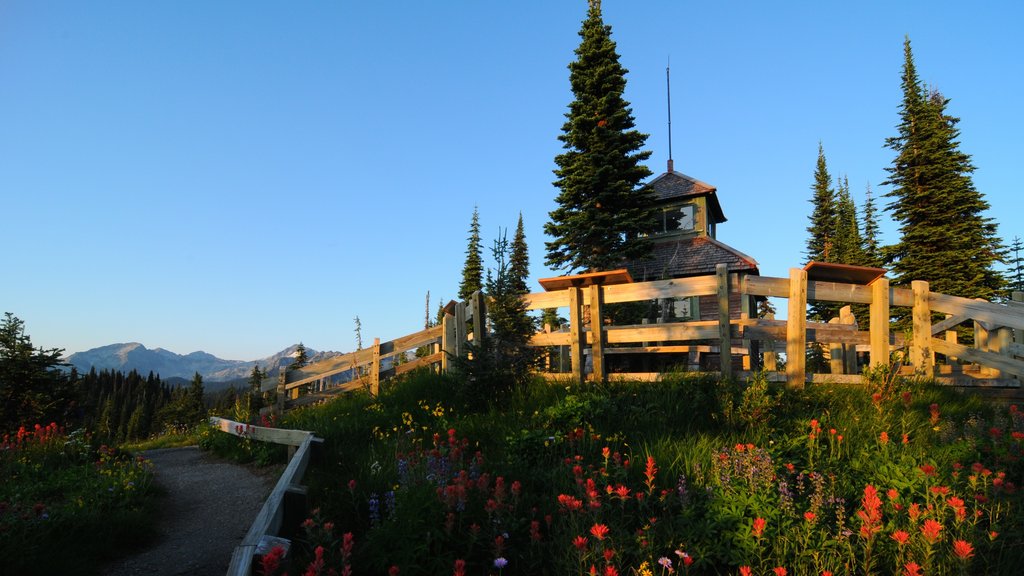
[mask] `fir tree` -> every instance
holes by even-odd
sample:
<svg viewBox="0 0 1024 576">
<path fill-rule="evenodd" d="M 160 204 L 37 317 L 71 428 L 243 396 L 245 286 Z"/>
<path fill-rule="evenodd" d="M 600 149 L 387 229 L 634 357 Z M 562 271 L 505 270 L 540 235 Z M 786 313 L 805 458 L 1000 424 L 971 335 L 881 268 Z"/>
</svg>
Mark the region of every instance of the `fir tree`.
<svg viewBox="0 0 1024 576">
<path fill-rule="evenodd" d="M 577 59 L 569 65 L 571 86 L 575 99 L 571 104 L 560 136 L 565 152 L 556 157 L 557 208 L 550 213 L 550 221 L 544 225 L 545 233 L 554 240 L 546 243 L 546 263 L 554 269 L 595 271 L 620 267 L 625 260 L 645 257 L 651 249 L 647 235 L 654 232 L 656 218 L 651 190 L 640 185 L 651 173 L 643 163 L 650 155 L 650 151 L 641 151 L 647 136 L 634 129 L 635 124 L 629 104 L 624 98 L 626 69 L 620 64 L 610 27 L 603 23 L 599 0 L 591 0 L 588 15 L 579 33 L 582 39 L 576 51 Z"/>
<path fill-rule="evenodd" d="M 998 239 L 994 222 L 982 214 L 990 207 L 974 186 L 970 175 L 974 170 L 969 156 L 959 150 L 957 119 L 945 113 L 949 100 L 936 91 L 923 88 L 916 71 L 908 37 L 904 42 L 903 92 L 897 136 L 886 139 L 886 146 L 897 154 L 888 168 L 889 178 L 884 184 L 893 187 L 886 195 L 892 201 L 887 207 L 899 225 L 900 239 L 886 254 L 897 284 L 908 284 L 913 280 L 928 280 L 932 291 L 965 297 L 991 299 L 1001 287 L 1002 279 L 992 266 L 1000 258 L 1002 247 Z"/>
<path fill-rule="evenodd" d="M 877 209 L 875 205 L 870 184 L 866 189 L 866 193 L 863 212 L 863 223 L 862 228 L 863 232 L 862 241 L 864 256 L 864 266 L 880 267 L 882 264 L 882 259 L 879 236 L 880 232 L 877 213 Z"/>
<path fill-rule="evenodd" d="M 294 362 L 287 368 L 290 370 L 298 370 L 306 366 L 308 362 L 308 356 L 307 351 L 303 343 L 301 341 L 296 348 Z"/>
<path fill-rule="evenodd" d="M 458 296 L 461 300 L 468 300 L 475 292 L 483 289 L 483 265 L 481 253 L 482 249 L 481 241 L 478 209 L 474 207 L 471 223 L 465 262 L 462 275 L 462 280 L 459 287 Z"/>
<path fill-rule="evenodd" d="M 863 245 L 856 210 L 856 206 L 850 193 L 848 179 L 844 177 L 842 181 L 838 183 L 835 204 L 835 227 L 834 256 L 832 261 L 843 264 L 862 265 L 865 259 Z"/>
<path fill-rule="evenodd" d="M 520 212 L 517 226 L 511 246 L 511 253 L 509 259 L 509 273 L 512 284 L 512 288 L 522 294 L 529 293 L 527 282 L 529 275 L 529 260 L 528 247 L 526 240 L 522 215 Z"/>
<path fill-rule="evenodd" d="M 260 369 L 259 365 L 255 365 L 251 371 L 248 383 L 250 391 L 255 394 L 259 394 L 261 390 L 262 381 L 267 375 Z"/>
<path fill-rule="evenodd" d="M 363 346 L 362 347 L 361 325 L 361 321 L 358 315 L 354 319 L 354 330 L 356 341 L 357 351 L 362 350 Z"/>
<path fill-rule="evenodd" d="M 811 188 L 813 192 L 811 201 L 813 208 L 810 218 L 810 225 L 807 229 L 809 236 L 807 242 L 807 261 L 831 262 L 833 257 L 833 250 L 835 230 L 835 193 L 828 170 L 822 144 L 819 142 L 818 156 L 814 176 L 814 183 Z"/>
<path fill-rule="evenodd" d="M 1021 238 L 1015 236 L 1009 248 L 1009 250 L 1013 257 L 1009 259 L 1008 287 L 1013 291 L 1024 291 L 1024 260 L 1021 256 L 1021 252 L 1024 248 Z"/>
<path fill-rule="evenodd" d="M 66 412 L 74 399 L 69 380 L 59 369 L 64 363 L 60 360 L 64 350 L 35 348 L 24 329 L 24 322 L 8 311 L 0 322 L 0 431 L 17 429 L 19 425 L 53 421 L 65 422 Z"/>
</svg>

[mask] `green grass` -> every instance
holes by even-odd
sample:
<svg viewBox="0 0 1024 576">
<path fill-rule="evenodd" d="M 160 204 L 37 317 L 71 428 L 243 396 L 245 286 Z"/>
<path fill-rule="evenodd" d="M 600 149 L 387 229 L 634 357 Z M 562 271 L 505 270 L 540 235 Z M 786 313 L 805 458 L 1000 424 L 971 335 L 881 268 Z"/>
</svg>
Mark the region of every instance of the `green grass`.
<svg viewBox="0 0 1024 576">
<path fill-rule="evenodd" d="M 494 559 L 507 559 L 502 574 L 561 574 L 613 569 L 621 574 L 666 573 L 657 562 L 664 556 L 679 565 L 683 551 L 692 561 L 688 574 L 737 574 L 744 565 L 760 575 L 782 565 L 792 574 L 901 573 L 909 560 L 924 565 L 928 574 L 1014 574 L 1024 557 L 1022 503 L 1013 486 L 1022 484 L 1022 415 L 930 383 L 877 376 L 863 386 L 824 384 L 793 391 L 764 382 L 722 383 L 707 377 L 677 374 L 662 382 L 576 385 L 535 383 L 507 395 L 494 397 L 482 411 L 456 378 L 415 373 L 386 387 L 378 400 L 361 393 L 290 413 L 281 426 L 314 431 L 326 439 L 326 456 L 307 476 L 318 513 L 296 540 L 293 572 L 302 572 L 318 544 L 324 545 L 326 565 L 340 572 L 346 564 L 363 574 L 385 574 L 396 565 L 402 574 L 451 574 L 458 559 L 467 562 L 467 573 L 496 573 Z M 858 514 L 868 485 L 883 493 L 882 522 L 864 538 Z M 942 541 L 929 545 L 919 527 L 926 518 L 943 523 Z M 960 562 L 952 551 L 955 539 L 971 543 L 975 557 Z M 352 532 L 356 544 L 347 558 L 339 550 L 340 534 Z M 960 521 L 948 499 L 960 497 L 971 517 Z M 750 531 L 756 517 L 767 520 L 765 536 L 757 539 Z M 609 538 L 600 541 L 589 532 L 596 523 L 609 526 Z M 912 540 L 903 548 L 890 537 L 897 530 L 907 531 Z M 559 497 L 581 501 L 580 511 L 566 510 Z M 911 503 L 925 511 L 916 521 L 908 515 Z M 571 544 L 576 537 L 589 538 L 583 550 Z"/>
<path fill-rule="evenodd" d="M 124 443 L 120 448 L 126 452 L 137 453 L 149 450 L 194 446 L 199 443 L 200 436 L 197 431 L 190 430 L 186 432 L 171 432 L 140 441 Z"/>
</svg>

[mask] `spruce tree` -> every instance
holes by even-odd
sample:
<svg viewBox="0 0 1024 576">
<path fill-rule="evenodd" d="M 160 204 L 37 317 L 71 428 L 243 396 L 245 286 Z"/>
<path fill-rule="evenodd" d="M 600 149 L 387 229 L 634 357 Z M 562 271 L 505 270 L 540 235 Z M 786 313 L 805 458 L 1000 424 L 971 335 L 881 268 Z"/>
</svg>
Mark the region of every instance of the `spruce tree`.
<svg viewBox="0 0 1024 576">
<path fill-rule="evenodd" d="M 865 259 L 862 239 L 855 204 L 850 193 L 848 179 L 844 177 L 842 181 L 838 182 L 835 205 L 835 236 L 833 261 L 838 263 L 856 265 L 862 265 Z"/>
<path fill-rule="evenodd" d="M 807 242 L 807 261 L 829 262 L 833 261 L 833 247 L 835 240 L 835 221 L 836 217 L 835 200 L 835 191 L 832 187 L 832 181 L 827 168 L 827 164 L 823 149 L 823 145 L 819 142 L 818 156 L 814 176 L 814 183 L 811 188 L 813 192 L 811 201 L 813 208 L 810 218 L 810 225 L 807 229 L 809 236 Z"/>
<path fill-rule="evenodd" d="M 878 267 L 882 265 L 882 258 L 879 238 L 880 234 L 880 229 L 878 221 L 877 209 L 875 205 L 870 184 L 866 189 L 866 193 L 863 212 L 863 222 L 862 229 L 863 231 L 862 242 L 864 254 L 864 260 L 863 264 L 867 266 Z"/>
<path fill-rule="evenodd" d="M 261 391 L 262 380 L 266 375 L 260 368 L 258 364 L 253 367 L 253 369 L 250 374 L 248 381 L 250 392 L 258 395 Z"/>
<path fill-rule="evenodd" d="M 621 267 L 625 260 L 645 257 L 652 249 L 647 235 L 654 232 L 656 219 L 652 192 L 641 184 L 651 173 L 643 163 L 651 154 L 641 149 L 648 136 L 637 131 L 629 104 L 624 98 L 626 69 L 620 64 L 610 27 L 603 23 L 599 0 L 590 0 L 589 11 L 579 33 L 582 39 L 576 51 L 577 59 L 569 65 L 571 86 L 575 98 L 570 104 L 560 138 L 565 152 L 555 157 L 557 180 L 553 183 L 560 191 L 557 199 L 558 207 L 550 213 L 550 220 L 543 229 L 553 240 L 546 243 L 546 263 L 554 269 L 595 271 Z"/>
<path fill-rule="evenodd" d="M 527 281 L 529 276 L 529 260 L 528 247 L 526 240 L 522 215 L 520 212 L 517 226 L 511 246 L 511 251 L 509 259 L 509 274 L 513 289 L 522 294 L 529 293 Z"/>
<path fill-rule="evenodd" d="M 462 275 L 462 280 L 459 287 L 458 296 L 461 300 L 468 300 L 475 292 L 483 289 L 483 276 L 482 247 L 480 234 L 479 215 L 477 207 L 474 207 L 471 223 L 465 262 Z"/>
<path fill-rule="evenodd" d="M 1008 285 L 1009 289 L 1013 291 L 1024 291 L 1024 260 L 1021 256 L 1021 252 L 1024 248 L 1021 238 L 1015 236 L 1008 249 L 1013 256 L 1009 258 Z"/>
<path fill-rule="evenodd" d="M 992 267 L 1001 257 L 1002 246 L 997 236 L 995 223 L 983 214 L 990 206 L 975 188 L 971 176 L 974 169 L 969 155 L 959 150 L 957 119 L 946 113 L 949 100 L 936 91 L 925 88 L 919 80 L 914 63 L 910 42 L 908 37 L 904 42 L 903 92 L 897 136 L 886 139 L 886 146 L 897 154 L 888 168 L 889 178 L 884 184 L 893 187 L 885 196 L 892 200 L 887 207 L 899 225 L 900 239 L 887 255 L 896 283 L 905 285 L 914 280 L 928 280 L 932 291 L 970 298 L 992 299 L 1002 286 L 1002 278 Z"/>
<path fill-rule="evenodd" d="M 298 370 L 306 366 L 308 362 L 308 354 L 304 345 L 301 341 L 296 348 L 294 361 L 288 367 L 289 370 Z"/>
</svg>

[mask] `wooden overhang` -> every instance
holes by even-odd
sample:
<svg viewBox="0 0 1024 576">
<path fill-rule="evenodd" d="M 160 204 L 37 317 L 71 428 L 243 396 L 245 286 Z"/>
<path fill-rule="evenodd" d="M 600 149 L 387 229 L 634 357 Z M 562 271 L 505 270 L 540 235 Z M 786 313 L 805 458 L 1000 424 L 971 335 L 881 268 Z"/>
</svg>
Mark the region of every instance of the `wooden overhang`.
<svg viewBox="0 0 1024 576">
<path fill-rule="evenodd" d="M 563 290 L 572 287 L 585 287 L 593 285 L 608 285 L 632 283 L 633 279 L 627 269 L 618 269 L 616 270 L 594 272 L 575 275 L 540 279 L 538 281 L 544 290 L 549 292 Z"/>
<path fill-rule="evenodd" d="M 803 268 L 807 272 L 808 280 L 834 282 L 862 285 L 868 285 L 885 275 L 886 270 L 880 268 L 834 263 L 811 261 Z"/>
</svg>

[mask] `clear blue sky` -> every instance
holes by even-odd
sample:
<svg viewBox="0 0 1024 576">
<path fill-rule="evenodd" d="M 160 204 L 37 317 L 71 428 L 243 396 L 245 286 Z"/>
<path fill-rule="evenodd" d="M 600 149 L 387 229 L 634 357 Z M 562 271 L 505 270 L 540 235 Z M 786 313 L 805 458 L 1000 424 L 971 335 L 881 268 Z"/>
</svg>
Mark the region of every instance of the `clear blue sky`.
<svg viewBox="0 0 1024 576">
<path fill-rule="evenodd" d="M 22 318 L 35 345 L 75 352 L 110 343 L 134 341 L 183 353 L 202 349 L 227 359 L 256 359 L 300 341 L 313 349 L 353 350 L 353 317 L 362 319 L 364 340 L 393 338 L 421 327 L 425 292 L 436 302 L 455 297 L 471 213 L 478 204 L 486 243 L 524 215 L 535 279 L 556 274 L 544 267 L 544 222 L 554 205 L 553 160 L 570 94 L 568 73 L 586 0 L 401 2 L 79 1 L 0 0 L 0 218 L 2 222 L 0 309 Z M 893 154 L 882 143 L 896 131 L 903 35 L 910 35 L 920 76 L 952 99 L 949 112 L 962 118 L 962 149 L 974 157 L 976 187 L 986 195 L 1003 239 L 1024 236 L 1020 179 L 1023 73 L 1019 29 L 1024 13 L 1019 2 L 691 2 L 604 0 L 604 14 L 629 74 L 627 92 L 639 130 L 650 134 L 651 170 L 663 172 L 667 155 L 664 65 L 671 57 L 674 153 L 677 170 L 716 186 L 728 221 L 719 227 L 719 239 L 756 258 L 764 275 L 781 276 L 802 263 L 817 142 L 823 142 L 832 175 L 847 175 L 859 206 L 869 182 L 878 195 Z M 885 221 L 883 242 L 895 241 L 895 226 Z"/>
</svg>

